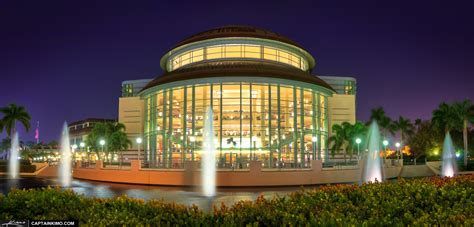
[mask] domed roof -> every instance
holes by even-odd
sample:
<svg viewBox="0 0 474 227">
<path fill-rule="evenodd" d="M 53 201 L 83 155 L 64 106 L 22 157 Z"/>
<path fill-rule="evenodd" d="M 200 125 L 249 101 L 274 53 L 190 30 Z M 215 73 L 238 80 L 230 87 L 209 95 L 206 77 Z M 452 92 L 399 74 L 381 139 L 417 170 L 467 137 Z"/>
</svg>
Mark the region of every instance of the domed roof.
<svg viewBox="0 0 474 227">
<path fill-rule="evenodd" d="M 287 67 L 280 63 L 248 61 L 224 61 L 220 62 L 205 62 L 196 64 L 189 67 L 178 68 L 178 69 L 170 72 L 166 72 L 162 75 L 149 82 L 140 92 L 142 92 L 152 87 L 172 82 L 193 79 L 223 77 L 236 77 L 240 76 L 253 77 L 262 77 L 284 79 L 304 82 L 320 86 L 335 92 L 335 91 L 331 86 L 321 79 L 307 72 L 291 67 Z"/>
<path fill-rule="evenodd" d="M 251 26 L 237 25 L 229 25 L 226 26 L 215 28 L 198 33 L 187 38 L 178 43 L 174 48 L 187 44 L 195 42 L 204 40 L 217 38 L 236 37 L 248 37 L 266 39 L 274 40 L 282 42 L 296 46 L 303 49 L 303 47 L 297 43 L 293 41 L 288 38 L 271 31 L 264 29 Z"/>
</svg>

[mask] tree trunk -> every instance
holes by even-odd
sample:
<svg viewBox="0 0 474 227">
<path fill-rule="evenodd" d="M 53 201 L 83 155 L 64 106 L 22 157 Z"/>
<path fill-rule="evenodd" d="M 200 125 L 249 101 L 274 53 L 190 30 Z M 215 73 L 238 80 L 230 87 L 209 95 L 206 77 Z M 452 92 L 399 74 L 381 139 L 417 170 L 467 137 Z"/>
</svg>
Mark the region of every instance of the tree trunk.
<svg viewBox="0 0 474 227">
<path fill-rule="evenodd" d="M 467 119 L 464 119 L 463 132 L 464 151 L 464 164 L 465 170 L 467 170 L 468 160 L 468 149 L 467 126 Z"/>
</svg>

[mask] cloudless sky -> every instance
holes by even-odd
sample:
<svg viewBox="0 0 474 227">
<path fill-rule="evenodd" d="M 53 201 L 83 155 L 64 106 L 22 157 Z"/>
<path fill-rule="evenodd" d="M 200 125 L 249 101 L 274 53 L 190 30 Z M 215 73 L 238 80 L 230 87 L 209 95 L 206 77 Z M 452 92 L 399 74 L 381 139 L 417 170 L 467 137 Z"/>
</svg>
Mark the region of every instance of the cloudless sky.
<svg viewBox="0 0 474 227">
<path fill-rule="evenodd" d="M 251 25 L 268 29 L 288 37 L 302 45 L 316 58 L 317 64 L 312 74 L 356 77 L 358 83 L 357 106 L 357 116 L 359 120 L 368 120 L 372 108 L 382 106 L 393 119 L 401 115 L 412 119 L 419 118 L 428 119 L 440 102 L 460 100 L 467 98 L 474 99 L 474 1 L 439 1 L 409 0 L 387 1 L 317 1 L 171 1 L 104 1 L 0 0 L 0 107 L 12 102 L 26 107 L 32 116 L 32 130 L 27 134 L 20 130 L 22 140 L 33 140 L 35 123 L 40 120 L 40 140 L 48 141 L 58 139 L 64 121 L 70 122 L 89 117 L 117 118 L 119 97 L 123 80 L 151 78 L 161 75 L 159 60 L 177 42 L 195 33 L 212 28 L 232 24 Z"/>
</svg>

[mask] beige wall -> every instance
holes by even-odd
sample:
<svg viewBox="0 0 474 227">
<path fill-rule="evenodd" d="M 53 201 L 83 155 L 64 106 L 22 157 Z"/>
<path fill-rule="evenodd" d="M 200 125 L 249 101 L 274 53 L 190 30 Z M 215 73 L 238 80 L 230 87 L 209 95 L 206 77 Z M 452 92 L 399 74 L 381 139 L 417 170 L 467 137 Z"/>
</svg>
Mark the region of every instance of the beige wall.
<svg viewBox="0 0 474 227">
<path fill-rule="evenodd" d="M 348 122 L 352 124 L 356 122 L 356 95 L 349 95 L 335 94 L 331 97 L 328 97 L 328 105 L 329 109 L 328 110 L 329 130 L 330 136 L 332 133 L 332 126 L 335 124 L 340 124 L 343 122 Z"/>
<path fill-rule="evenodd" d="M 135 140 L 137 137 L 142 137 L 143 132 L 144 106 L 144 102 L 138 97 L 119 97 L 119 116 L 118 121 L 126 126 L 126 132 L 132 142 L 132 149 L 136 149 L 136 145 Z"/>
<path fill-rule="evenodd" d="M 217 186 L 226 187 L 252 186 L 289 186 L 312 185 L 335 183 L 351 183 L 360 181 L 362 172 L 361 169 L 362 163 L 349 169 L 340 169 L 336 168 L 328 169 L 323 169 L 321 160 L 311 160 L 312 169 L 262 169 L 260 161 L 254 161 L 250 162 L 250 168 L 243 170 L 238 169 L 234 170 L 218 170 L 216 173 L 216 182 Z M 201 177 L 201 173 L 197 162 L 189 161 L 185 162 L 185 169 L 142 169 L 139 164 L 138 160 L 132 160 L 130 169 L 121 169 L 103 168 L 102 161 L 97 161 L 95 168 L 82 168 L 79 161 L 75 167 L 73 173 L 73 178 L 109 182 L 142 184 L 155 185 L 183 186 L 190 186 L 199 184 Z M 402 167 L 400 166 L 388 166 L 384 168 L 385 178 L 394 178 L 398 176 Z"/>
</svg>

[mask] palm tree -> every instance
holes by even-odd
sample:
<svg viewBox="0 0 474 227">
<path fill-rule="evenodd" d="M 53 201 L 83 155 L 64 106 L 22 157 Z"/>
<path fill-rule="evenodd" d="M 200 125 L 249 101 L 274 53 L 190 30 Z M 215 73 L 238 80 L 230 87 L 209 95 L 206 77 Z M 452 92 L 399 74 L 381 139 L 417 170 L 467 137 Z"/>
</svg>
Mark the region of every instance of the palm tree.
<svg viewBox="0 0 474 227">
<path fill-rule="evenodd" d="M 346 153 L 345 149 L 346 147 L 344 146 L 346 141 L 346 133 L 344 132 L 348 131 L 347 127 L 345 128 L 341 125 L 337 124 L 333 124 L 332 129 L 333 134 L 328 140 L 329 145 L 330 143 L 331 149 L 331 156 L 334 158 L 336 152 L 340 151 L 342 149 L 344 153 L 344 158 Z"/>
<path fill-rule="evenodd" d="M 348 148 L 347 148 L 350 152 L 350 160 L 352 160 L 352 156 L 354 149 L 358 146 L 356 142 L 357 137 L 358 138 L 362 140 L 365 136 L 367 132 L 367 128 L 366 125 L 359 121 L 350 126 L 350 130 L 347 130 L 348 133 L 346 135 L 346 140 L 348 143 Z"/>
<path fill-rule="evenodd" d="M 126 127 L 117 127 L 116 125 L 115 129 L 121 129 L 113 132 L 109 137 L 108 149 L 112 152 L 119 152 L 120 154 L 120 166 L 123 158 L 123 150 L 127 150 L 132 144 L 132 142 L 128 139 L 127 134 L 122 130 Z"/>
<path fill-rule="evenodd" d="M 401 144 L 404 144 L 406 138 L 408 138 L 408 136 L 414 133 L 414 126 L 409 119 L 400 116 L 398 120 L 393 123 L 396 129 L 396 130 L 400 132 L 401 142 Z"/>
<path fill-rule="evenodd" d="M 371 112 L 370 120 L 368 123 L 369 126 L 373 121 L 376 121 L 382 130 L 382 135 L 385 140 L 387 132 L 388 132 L 393 135 L 395 131 L 391 120 L 390 117 L 386 116 L 386 114 L 383 108 L 381 107 L 377 107 L 379 108 L 372 109 Z"/>
<path fill-rule="evenodd" d="M 456 102 L 453 106 L 458 116 L 458 118 L 462 119 L 463 129 L 464 154 L 464 165 L 466 169 L 467 167 L 468 151 L 468 134 L 467 130 L 468 126 L 469 123 L 474 124 L 474 106 L 471 102 L 471 101 L 467 99 L 461 102 Z"/>
<path fill-rule="evenodd" d="M 17 106 L 16 104 L 12 103 L 7 106 L 2 108 L 0 108 L 0 112 L 4 114 L 3 118 L 0 121 L 0 132 L 2 132 L 4 128 L 9 138 L 16 132 L 16 124 L 18 120 L 28 132 L 31 126 L 30 122 L 31 118 L 31 117 L 24 107 L 22 106 Z"/>
<path fill-rule="evenodd" d="M 115 152 L 120 152 L 127 149 L 131 145 L 131 141 L 128 138 L 125 132 L 125 125 L 121 123 L 101 122 L 96 124 L 92 130 L 86 138 L 85 143 L 92 151 L 96 152 L 97 156 L 100 160 L 101 155 L 100 154 L 102 147 L 99 143 L 102 139 L 106 141 L 106 146 L 104 151 L 107 160 L 111 151 L 113 156 Z"/>
<path fill-rule="evenodd" d="M 432 122 L 434 127 L 445 132 L 446 133 L 450 132 L 451 130 L 461 128 L 462 122 L 454 107 L 454 106 L 448 104 L 444 102 L 438 106 L 438 109 L 434 110 L 432 114 Z"/>
</svg>

